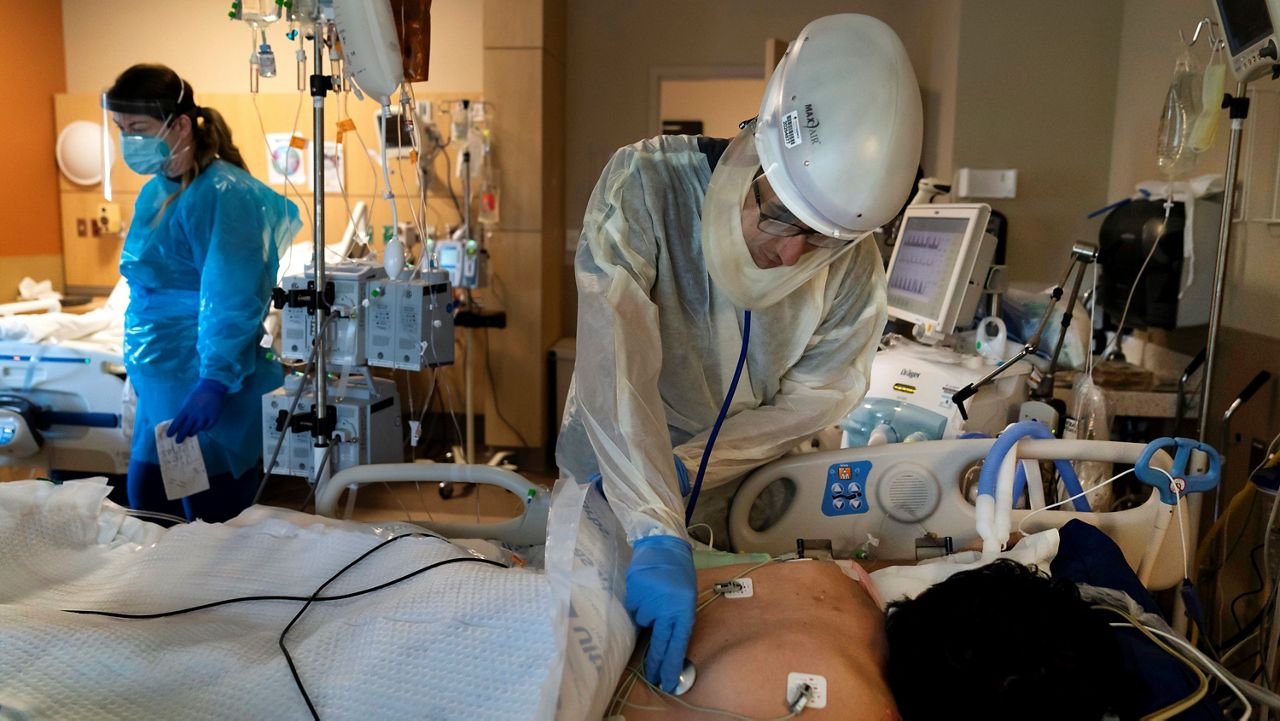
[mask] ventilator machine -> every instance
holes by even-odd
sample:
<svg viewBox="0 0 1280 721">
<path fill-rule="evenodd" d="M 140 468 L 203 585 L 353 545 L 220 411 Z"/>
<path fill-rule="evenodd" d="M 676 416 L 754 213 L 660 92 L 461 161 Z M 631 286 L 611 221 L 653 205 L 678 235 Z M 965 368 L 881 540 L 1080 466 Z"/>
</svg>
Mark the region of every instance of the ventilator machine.
<svg viewBox="0 0 1280 721">
<path fill-rule="evenodd" d="M 997 240 L 986 231 L 991 208 L 984 204 L 923 204 L 909 206 L 904 213 L 887 271 L 888 314 L 891 319 L 913 324 L 912 339 L 890 334 L 873 362 L 867 396 L 842 422 L 844 447 L 953 438 L 965 431 L 994 435 L 1016 416 L 1016 408 L 1027 398 L 1026 379 L 1031 367 L 1022 361 L 970 402 L 968 421 L 964 420 L 951 395 L 986 374 L 1003 354 L 1003 334 L 997 313 L 982 321 L 976 341 L 963 340 L 955 333 L 972 325 L 983 294 L 1000 294 L 1004 267 L 993 264 Z"/>
</svg>

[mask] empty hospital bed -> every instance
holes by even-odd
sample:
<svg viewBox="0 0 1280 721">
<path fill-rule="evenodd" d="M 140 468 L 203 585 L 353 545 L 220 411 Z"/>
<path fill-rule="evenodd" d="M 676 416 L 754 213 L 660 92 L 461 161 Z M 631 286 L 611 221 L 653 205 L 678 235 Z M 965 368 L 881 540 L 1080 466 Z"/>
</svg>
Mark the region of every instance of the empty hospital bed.
<svg viewBox="0 0 1280 721">
<path fill-rule="evenodd" d="M 49 469 L 56 479 L 96 474 L 122 479 L 128 467 L 131 427 L 129 405 L 124 402 L 127 387 L 122 359 L 123 315 L 128 302 L 128 286 L 121 279 L 103 305 L 82 314 L 59 312 L 1 316 L 0 321 L 0 465 Z"/>
</svg>

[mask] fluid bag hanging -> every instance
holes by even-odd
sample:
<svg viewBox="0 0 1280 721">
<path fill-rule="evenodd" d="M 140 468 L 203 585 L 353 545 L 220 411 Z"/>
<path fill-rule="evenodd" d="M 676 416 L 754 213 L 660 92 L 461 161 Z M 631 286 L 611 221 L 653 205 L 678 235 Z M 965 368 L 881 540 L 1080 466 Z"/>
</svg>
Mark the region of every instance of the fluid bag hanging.
<svg viewBox="0 0 1280 721">
<path fill-rule="evenodd" d="M 1222 103 L 1226 89 L 1227 65 L 1223 62 L 1221 45 L 1213 49 L 1210 61 L 1205 70 L 1201 96 L 1202 108 L 1195 120 L 1191 135 L 1191 147 L 1197 153 L 1202 153 L 1213 146 L 1222 112 Z"/>
<path fill-rule="evenodd" d="M 1169 180 L 1187 174 L 1194 166 L 1196 155 L 1192 148 L 1191 137 L 1193 124 L 1200 111 L 1195 85 L 1197 80 L 1196 63 L 1189 50 L 1184 50 L 1176 63 L 1160 120 L 1157 142 L 1157 168 Z"/>
</svg>

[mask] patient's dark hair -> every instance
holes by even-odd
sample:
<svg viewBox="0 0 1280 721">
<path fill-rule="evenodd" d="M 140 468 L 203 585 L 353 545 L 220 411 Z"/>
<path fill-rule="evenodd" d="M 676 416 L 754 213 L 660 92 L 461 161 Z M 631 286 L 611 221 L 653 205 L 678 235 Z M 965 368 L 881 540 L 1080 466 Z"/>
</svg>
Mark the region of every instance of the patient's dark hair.
<svg viewBox="0 0 1280 721">
<path fill-rule="evenodd" d="M 1015 561 L 1001 560 L 974 570 L 961 572 L 925 591 L 916 598 L 890 604 L 886 625 L 888 644 L 888 681 L 904 721 L 923 719 L 1024 719 L 1094 721 L 1111 712 L 1126 720 L 1133 717 L 1120 648 L 1105 612 L 1093 610 L 1070 581 L 1052 579 Z"/>
</svg>

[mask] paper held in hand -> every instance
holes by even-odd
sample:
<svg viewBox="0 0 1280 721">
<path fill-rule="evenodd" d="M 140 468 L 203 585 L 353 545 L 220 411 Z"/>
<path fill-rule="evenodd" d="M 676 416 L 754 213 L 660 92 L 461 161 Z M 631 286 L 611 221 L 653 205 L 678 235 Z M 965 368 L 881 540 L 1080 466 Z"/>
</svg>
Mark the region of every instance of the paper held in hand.
<svg viewBox="0 0 1280 721">
<path fill-rule="evenodd" d="M 174 438 L 167 436 L 166 432 L 173 420 L 160 422 L 155 429 L 156 443 L 167 500 L 176 500 L 209 489 L 210 485 L 197 436 L 187 437 L 182 443 L 177 443 Z"/>
</svg>

